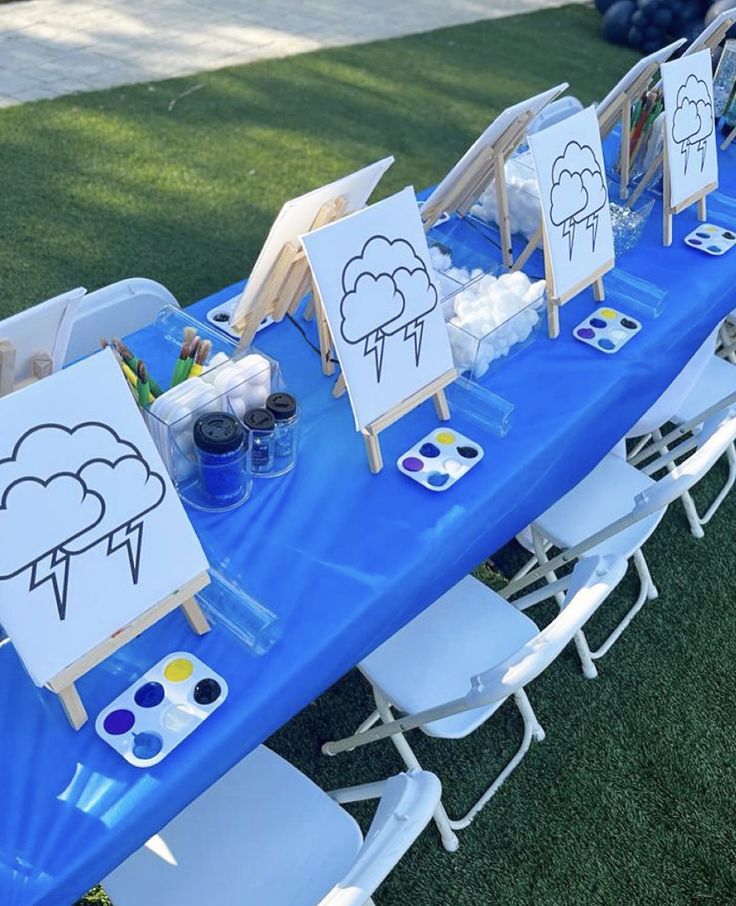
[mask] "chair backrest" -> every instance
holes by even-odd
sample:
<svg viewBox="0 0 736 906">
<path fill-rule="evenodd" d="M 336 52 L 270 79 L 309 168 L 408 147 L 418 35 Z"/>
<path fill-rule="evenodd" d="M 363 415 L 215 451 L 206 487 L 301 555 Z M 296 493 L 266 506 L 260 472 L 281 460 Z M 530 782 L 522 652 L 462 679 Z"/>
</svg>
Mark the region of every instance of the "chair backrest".
<svg viewBox="0 0 736 906">
<path fill-rule="evenodd" d="M 507 585 L 500 593 L 504 598 L 509 599 L 525 588 L 555 572 L 559 568 L 583 557 L 587 552 L 647 517 L 664 511 L 669 504 L 694 487 L 736 439 L 736 414 L 732 414 L 731 407 L 736 407 L 736 400 L 731 399 L 732 394 L 691 421 L 700 424 L 701 430 L 664 455 L 660 455 L 641 470 L 648 474 L 663 470 L 687 453 L 687 458 L 634 498 L 630 511 L 572 547 L 568 548 Z M 693 424 L 687 423 L 663 438 L 663 442 L 680 438 L 692 430 Z M 631 463 L 646 459 L 648 455 L 646 447 L 640 454 L 632 458 Z"/>
<path fill-rule="evenodd" d="M 711 357 L 715 353 L 716 343 L 721 324 L 719 323 L 680 372 L 657 400 L 627 433 L 627 437 L 634 438 L 651 433 L 669 421 L 678 410 L 704 371 Z"/>
<path fill-rule="evenodd" d="M 536 678 L 559 654 L 619 583 L 626 572 L 627 562 L 623 557 L 611 556 L 579 559 L 569 580 L 564 602 L 558 616 L 532 639 L 502 662 L 473 678 L 471 691 L 467 697 L 468 708 L 474 708 L 504 699 Z M 539 600 L 554 593 L 558 583 L 527 597 Z M 514 603 L 523 610 L 530 602 L 522 598 Z"/>
<path fill-rule="evenodd" d="M 77 311 L 64 364 L 69 364 L 98 350 L 101 337 L 126 336 L 154 322 L 159 311 L 166 306 L 179 307 L 177 300 L 163 285 L 146 278 L 130 278 L 101 288 L 85 296 Z"/>
</svg>

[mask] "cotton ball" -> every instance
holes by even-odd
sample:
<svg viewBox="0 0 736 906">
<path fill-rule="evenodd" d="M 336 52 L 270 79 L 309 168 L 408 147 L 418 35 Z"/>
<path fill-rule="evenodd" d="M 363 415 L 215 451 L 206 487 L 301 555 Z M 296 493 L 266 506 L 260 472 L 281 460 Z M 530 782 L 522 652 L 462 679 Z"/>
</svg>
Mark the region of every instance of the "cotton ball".
<svg viewBox="0 0 736 906">
<path fill-rule="evenodd" d="M 246 411 L 246 405 L 244 400 L 237 396 L 229 396 L 229 402 L 233 415 L 240 420 L 244 418 Z"/>
<path fill-rule="evenodd" d="M 530 285 L 530 280 L 521 270 L 516 272 L 506 273 L 499 277 L 499 282 L 504 289 L 514 292 L 521 297 L 528 289 Z"/>
<path fill-rule="evenodd" d="M 202 380 L 210 383 L 214 382 L 219 370 L 219 367 L 230 360 L 226 353 L 222 352 L 218 352 L 209 362 L 206 369 L 201 376 Z"/>
</svg>

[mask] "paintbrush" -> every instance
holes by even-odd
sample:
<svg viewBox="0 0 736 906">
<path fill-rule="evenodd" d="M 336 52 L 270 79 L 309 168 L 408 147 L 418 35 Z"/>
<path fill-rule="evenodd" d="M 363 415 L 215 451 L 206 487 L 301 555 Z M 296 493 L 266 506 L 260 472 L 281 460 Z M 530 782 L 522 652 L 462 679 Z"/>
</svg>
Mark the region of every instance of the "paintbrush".
<svg viewBox="0 0 736 906">
<path fill-rule="evenodd" d="M 198 377 L 202 374 L 203 370 L 212 348 L 212 341 L 208 340 L 202 340 L 195 354 L 194 360 L 189 377 Z"/>
<path fill-rule="evenodd" d="M 176 386 L 184 380 L 184 371 L 186 368 L 186 363 L 190 353 L 190 348 L 189 343 L 185 341 L 182 345 L 180 352 L 173 371 L 171 383 L 172 387 Z"/>
<path fill-rule="evenodd" d="M 139 360 L 128 346 L 119 338 L 113 337 L 112 342 L 122 359 L 134 373 L 136 373 Z M 161 395 L 163 391 L 157 381 L 149 374 L 149 383 L 152 394 L 157 397 Z"/>
<path fill-rule="evenodd" d="M 147 369 L 144 362 L 139 359 L 137 368 L 138 378 L 137 389 L 138 403 L 144 409 L 149 407 L 152 400 Z"/>
</svg>

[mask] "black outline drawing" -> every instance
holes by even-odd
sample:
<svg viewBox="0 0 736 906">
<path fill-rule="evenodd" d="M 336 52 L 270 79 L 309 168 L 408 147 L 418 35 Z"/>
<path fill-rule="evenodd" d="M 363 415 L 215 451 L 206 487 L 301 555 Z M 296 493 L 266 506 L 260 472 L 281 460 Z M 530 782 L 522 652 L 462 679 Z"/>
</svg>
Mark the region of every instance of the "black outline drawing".
<svg viewBox="0 0 736 906">
<path fill-rule="evenodd" d="M 554 160 L 551 171 L 551 184 L 549 200 L 550 221 L 556 226 L 562 226 L 562 236 L 568 238 L 568 252 L 570 262 L 573 256 L 576 226 L 584 221 L 592 236 L 591 253 L 595 253 L 599 214 L 608 202 L 608 194 L 602 166 L 591 146 L 572 140 L 565 146 L 564 152 Z M 588 153 L 596 168 L 581 165 L 583 161 L 574 161 L 572 166 L 566 159 L 569 151 L 574 156 L 584 157 Z M 555 196 L 556 189 L 563 193 L 566 203 L 563 209 L 564 216 L 560 217 L 555 211 L 559 204 Z M 601 202 L 590 211 L 589 206 L 597 203 L 597 199 L 591 199 L 591 193 L 593 189 L 602 194 Z M 576 184 L 571 189 L 562 185 L 565 175 Z M 578 196 L 573 205 L 568 199 L 576 199 L 572 192 Z M 600 182 L 600 188 L 593 183 L 597 178 Z"/>
<path fill-rule="evenodd" d="M 701 152 L 700 173 L 704 170 L 707 142 L 714 130 L 713 99 L 707 83 L 691 73 L 684 84 L 678 88 L 676 106 L 672 119 L 672 139 L 680 148 L 681 154 L 684 158 L 683 176 L 687 174 L 691 147 L 695 146 Z M 692 123 L 694 129 L 689 127 L 688 118 Z M 684 132 L 681 138 L 677 136 Z"/>
<path fill-rule="evenodd" d="M 415 368 L 420 363 L 425 317 L 438 305 L 438 294 L 425 263 L 408 240 L 401 237 L 392 240 L 382 234 L 375 234 L 365 242 L 359 255 L 353 257 L 344 265 L 341 278 L 343 294 L 340 304 L 341 323 L 340 330 L 343 339 L 351 345 L 364 344 L 363 355 L 374 354 L 375 361 L 376 381 L 381 382 L 385 340 L 403 331 L 403 341 L 414 339 Z M 351 280 L 349 274 L 365 257 L 370 245 L 374 241 L 385 243 L 392 248 L 400 244 L 406 246 L 406 263 L 401 263 L 391 271 L 382 270 L 377 273 L 363 269 Z M 370 310 L 366 303 L 359 303 L 364 291 L 372 297 Z M 351 323 L 357 318 L 360 322 L 357 332 L 350 329 Z M 419 285 L 416 275 L 423 275 L 427 286 Z M 367 319 L 370 326 L 360 325 L 361 316 Z M 361 282 L 367 290 L 358 289 Z M 377 315 L 378 319 L 371 320 L 370 315 Z M 358 302 L 358 308 L 351 308 L 354 303 Z M 382 301 L 384 312 L 378 307 Z"/>
<path fill-rule="evenodd" d="M 78 485 L 81 493 L 80 503 L 89 502 L 96 516 L 72 534 L 59 540 L 54 546 L 0 577 L 0 582 L 15 577 L 30 568 L 29 592 L 51 581 L 60 622 L 66 619 L 70 559 L 85 553 L 104 541 L 108 541 L 106 556 L 126 548 L 132 583 L 136 586 L 139 579 L 142 548 L 143 518 L 162 503 L 166 494 L 166 485 L 161 476 L 152 469 L 134 444 L 121 438 L 113 428 L 101 422 L 86 421 L 72 428 L 56 423 L 45 423 L 34 427 L 25 432 L 16 443 L 10 456 L 0 460 L 0 467 L 16 462 L 23 443 L 35 433 L 48 429 L 61 430 L 71 437 L 82 428 L 98 428 L 110 433 L 117 443 L 131 451 L 112 460 L 94 456 L 81 464 L 75 472 L 60 471 L 43 478 L 33 475 L 23 475 L 13 480 L 2 490 L 0 498 L 0 516 L 8 510 L 8 500 L 13 490 L 30 484 L 48 488 L 58 480 L 68 480 Z M 89 477 L 90 467 L 100 463 L 113 470 L 126 461 L 140 462 L 147 472 L 143 488 L 153 479 L 160 485 L 160 491 L 154 502 L 111 528 L 104 523 L 109 506 L 100 490 Z M 44 513 L 26 513 L 24 518 L 33 519 L 44 518 Z M 101 524 L 105 533 L 97 536 L 94 531 Z M 84 539 L 90 532 L 92 538 L 86 544 Z"/>
</svg>

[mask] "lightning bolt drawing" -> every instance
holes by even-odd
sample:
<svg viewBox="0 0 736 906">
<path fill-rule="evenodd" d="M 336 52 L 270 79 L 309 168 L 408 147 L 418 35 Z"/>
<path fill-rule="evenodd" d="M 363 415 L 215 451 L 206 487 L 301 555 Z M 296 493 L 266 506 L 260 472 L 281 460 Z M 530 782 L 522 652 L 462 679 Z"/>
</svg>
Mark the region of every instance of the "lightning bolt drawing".
<svg viewBox="0 0 736 906">
<path fill-rule="evenodd" d="M 42 559 L 33 563 L 29 591 L 34 590 L 50 580 L 54 593 L 55 601 L 60 621 L 64 621 L 66 613 L 70 557 L 58 549 Z"/>
<path fill-rule="evenodd" d="M 684 174 L 687 174 L 689 157 L 690 149 L 690 142 L 686 142 L 682 145 L 681 152 L 684 156 L 685 160 L 684 165 Z"/>
<path fill-rule="evenodd" d="M 139 522 L 124 527 L 111 534 L 108 540 L 107 555 L 109 556 L 114 552 L 122 548 L 126 548 L 133 584 L 137 584 L 139 575 L 141 554 L 143 523 Z"/>
<path fill-rule="evenodd" d="M 385 340 L 385 334 L 379 329 L 365 338 L 364 352 L 364 356 L 368 356 L 372 352 L 375 358 L 376 376 L 377 382 L 380 382 L 383 360 Z"/>
<path fill-rule="evenodd" d="M 419 319 L 405 326 L 404 334 L 404 341 L 408 341 L 412 336 L 414 339 L 415 364 L 418 368 L 419 363 L 424 325 L 424 321 Z"/>
<path fill-rule="evenodd" d="M 575 222 L 572 220 L 567 220 L 563 225 L 563 237 L 567 236 L 569 243 L 569 258 L 572 259 L 575 231 Z"/>
<path fill-rule="evenodd" d="M 700 168 L 701 172 L 703 171 L 705 162 L 706 150 L 707 140 L 703 138 L 698 144 L 698 149 L 701 153 L 701 161 Z"/>
<path fill-rule="evenodd" d="M 595 249 L 599 217 L 597 212 L 586 219 L 586 228 L 592 232 L 592 250 L 594 253 Z"/>
</svg>

